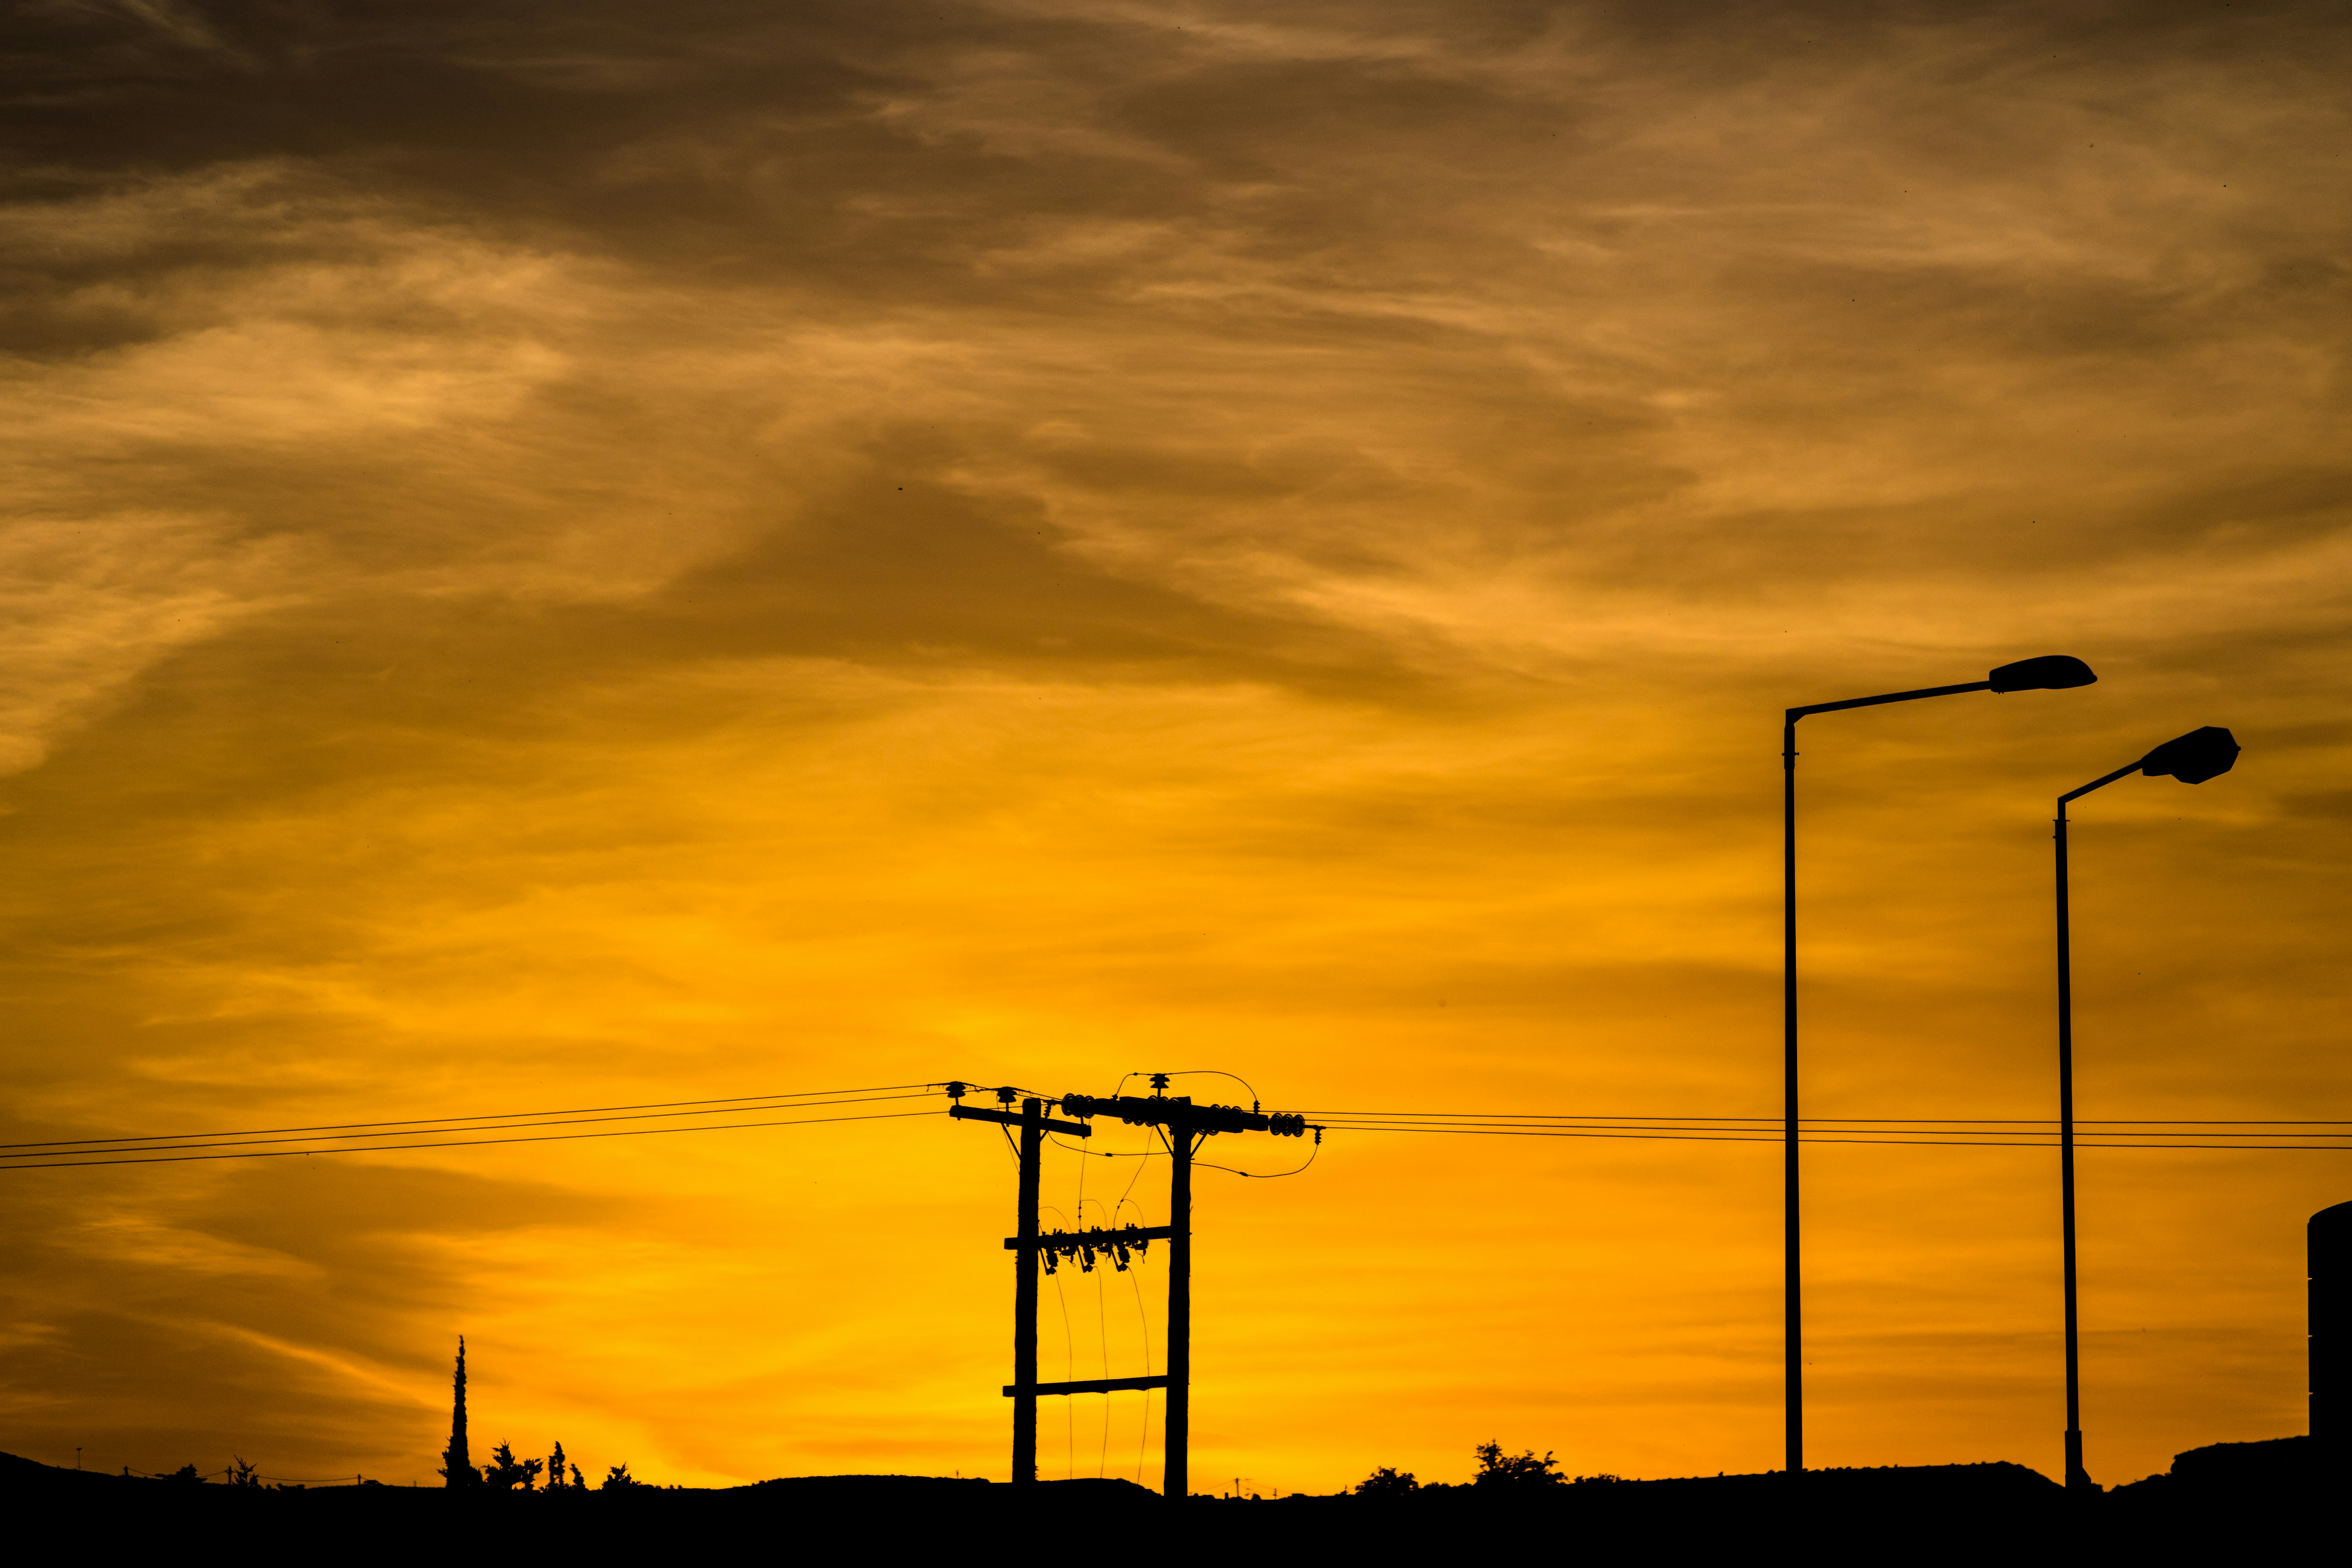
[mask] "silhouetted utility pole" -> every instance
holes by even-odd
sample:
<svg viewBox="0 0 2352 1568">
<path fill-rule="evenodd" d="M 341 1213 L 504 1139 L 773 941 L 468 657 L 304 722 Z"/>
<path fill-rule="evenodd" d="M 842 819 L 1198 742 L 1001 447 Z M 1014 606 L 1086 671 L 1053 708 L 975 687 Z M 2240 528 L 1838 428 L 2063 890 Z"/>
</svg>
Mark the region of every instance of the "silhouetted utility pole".
<svg viewBox="0 0 2352 1568">
<path fill-rule="evenodd" d="M 1171 1231 L 1166 1332 L 1167 1340 L 1168 1394 L 1163 1426 L 1163 1496 L 1181 1501 L 1189 1497 L 1189 1402 L 1191 1328 L 1192 1178 L 1196 1139 L 1190 1097 L 1177 1097 L 1166 1106 L 1170 1120 L 1164 1123 L 1171 1157 L 1170 1226 Z M 1164 1075 L 1154 1075 L 1150 1083 L 1156 1096 L 1163 1098 L 1168 1080 Z"/>
<path fill-rule="evenodd" d="M 951 1082 L 948 1091 L 958 1102 L 950 1108 L 950 1118 L 991 1121 L 1019 1128 L 1017 1237 L 1007 1241 L 1017 1256 L 1013 1346 L 1014 1383 L 1004 1391 L 1015 1400 L 1012 1477 L 1016 1484 L 1036 1480 L 1036 1401 L 1038 1394 L 1036 1334 L 1040 1173 L 1043 1137 L 1050 1130 L 1083 1138 L 1092 1135 L 1089 1126 L 1050 1120 L 1043 1115 L 1045 1102 L 1039 1098 L 1022 1099 L 1020 1113 L 967 1107 L 959 1103 L 966 1086 Z M 1007 1086 L 996 1091 L 1000 1103 L 1010 1107 L 1018 1091 Z"/>
<path fill-rule="evenodd" d="M 1066 1095 L 1057 1101 L 1024 1099 L 1020 1114 L 961 1106 L 965 1084 L 949 1083 L 952 1118 L 998 1122 L 1021 1128 L 1019 1234 L 1003 1244 L 1016 1254 L 1015 1381 L 1003 1391 L 1015 1401 L 1013 1480 L 1035 1480 L 1035 1405 L 1037 1395 L 1165 1388 L 1168 1396 L 1163 1434 L 1163 1492 L 1179 1500 L 1188 1495 L 1191 1215 L 1191 1173 L 1199 1142 L 1222 1132 L 1254 1131 L 1302 1137 L 1309 1126 L 1302 1116 L 1195 1103 L 1188 1097 L 1166 1097 L 1169 1074 L 1152 1074 L 1150 1098 Z M 1097 1254 L 1109 1256 L 1120 1270 L 1154 1238 L 1171 1243 L 1165 1375 L 1040 1383 L 1036 1377 L 1035 1324 L 1039 1265 L 1053 1273 L 1062 1257 L 1079 1258 L 1089 1270 Z M 1169 1226 L 1096 1227 L 1041 1234 L 1038 1224 L 1038 1167 L 1044 1133 L 1052 1131 L 1090 1137 L 1091 1126 L 1045 1119 L 1043 1109 L 1051 1102 L 1076 1118 L 1108 1117 L 1163 1130 L 1172 1165 Z M 1010 1106 L 1018 1091 L 998 1089 L 999 1102 Z"/>
<path fill-rule="evenodd" d="M 1201 1141 L 1219 1133 L 1258 1130 L 1282 1136 L 1303 1136 L 1308 1127 L 1303 1116 L 1216 1105 L 1197 1105 L 1188 1097 L 1167 1097 L 1168 1074 L 1152 1074 L 1150 1098 L 1065 1095 L 1059 1103 L 1066 1113 L 1085 1118 L 1111 1115 L 1129 1124 L 1162 1128 L 1171 1161 L 1170 1226 L 1171 1250 L 1167 1331 L 1167 1402 L 1163 1439 L 1163 1494 L 1178 1500 L 1189 1495 L 1189 1435 L 1191 1194 L 1193 1157 Z"/>
</svg>

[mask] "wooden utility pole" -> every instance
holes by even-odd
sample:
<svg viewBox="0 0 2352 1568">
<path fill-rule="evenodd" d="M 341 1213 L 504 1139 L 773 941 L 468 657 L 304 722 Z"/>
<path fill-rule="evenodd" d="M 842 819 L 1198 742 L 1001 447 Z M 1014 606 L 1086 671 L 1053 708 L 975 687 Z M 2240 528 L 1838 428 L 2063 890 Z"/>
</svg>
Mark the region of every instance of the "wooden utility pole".
<svg viewBox="0 0 2352 1568">
<path fill-rule="evenodd" d="M 1007 1247 L 1014 1252 L 1016 1275 L 1013 1343 L 1014 1383 L 1004 1391 L 1014 1399 L 1012 1480 L 1018 1485 L 1036 1480 L 1037 1322 L 1039 1241 L 1039 1190 L 1044 1134 L 1050 1130 L 1083 1138 L 1092 1135 L 1090 1126 L 1045 1118 L 1043 1099 L 1022 1099 L 1020 1113 L 952 1105 L 950 1118 L 991 1121 L 1019 1128 L 1016 1237 L 1008 1239 Z M 1009 1107 L 1016 1097 L 1014 1089 L 997 1089 L 999 1101 Z M 960 1100 L 964 1085 L 950 1084 L 950 1095 Z"/>
<path fill-rule="evenodd" d="M 1036 1417 L 1038 1274 L 1036 1247 L 1039 1226 L 1040 1182 L 1045 1121 L 1041 1099 L 1031 1098 L 1022 1100 L 1019 1143 L 1018 1246 L 1015 1250 L 1016 1290 L 1013 1357 L 1015 1387 L 1013 1480 L 1029 1483 L 1036 1479 Z"/>
<path fill-rule="evenodd" d="M 1171 1246 L 1167 1326 L 1167 1401 L 1163 1438 L 1163 1492 L 1170 1499 L 1181 1500 L 1189 1496 L 1189 1386 L 1191 1321 L 1190 1276 L 1192 1226 L 1192 1177 L 1195 1134 L 1189 1114 L 1192 1101 L 1181 1097 L 1167 1100 L 1170 1119 L 1165 1125 L 1171 1163 L 1170 1227 Z"/>
<path fill-rule="evenodd" d="M 1008 1110 L 1019 1095 L 1012 1087 L 995 1090 L 1005 1110 L 968 1109 L 960 1102 L 967 1085 L 949 1083 L 951 1119 L 993 1121 L 1020 1129 L 1017 1234 L 1003 1242 L 1015 1255 L 1014 1382 L 1002 1390 L 1015 1402 L 1013 1480 L 1034 1482 L 1037 1396 L 1165 1388 L 1168 1397 L 1163 1435 L 1164 1495 L 1179 1500 L 1188 1496 L 1191 1220 L 1192 1159 L 1200 1141 L 1216 1133 L 1252 1131 L 1302 1137 L 1309 1128 L 1303 1116 L 1194 1103 L 1189 1097 L 1167 1097 L 1168 1074 L 1154 1074 L 1151 1098 L 1065 1095 L 1057 1101 L 1022 1098 L 1019 1114 Z M 1052 1272 L 1062 1257 L 1082 1258 L 1090 1269 L 1097 1255 L 1109 1255 L 1120 1270 L 1154 1238 L 1171 1242 L 1165 1375 L 1041 1383 L 1035 1374 L 1038 1268 Z M 1040 1232 L 1038 1191 L 1043 1138 L 1047 1131 L 1090 1137 L 1091 1125 L 1045 1117 L 1048 1103 L 1081 1119 L 1101 1115 L 1164 1130 L 1171 1160 L 1171 1216 L 1168 1226 L 1114 1226 Z"/>
</svg>

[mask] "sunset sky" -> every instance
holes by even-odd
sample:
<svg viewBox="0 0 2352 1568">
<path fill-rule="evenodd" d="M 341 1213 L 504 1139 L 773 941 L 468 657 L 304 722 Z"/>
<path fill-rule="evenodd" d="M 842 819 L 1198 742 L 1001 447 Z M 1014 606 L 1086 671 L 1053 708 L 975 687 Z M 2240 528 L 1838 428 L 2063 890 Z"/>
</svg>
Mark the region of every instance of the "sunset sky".
<svg viewBox="0 0 2352 1568">
<path fill-rule="evenodd" d="M 2082 1116 L 2352 1119 L 2344 870 L 2352 858 L 2352 10 L 2341 4 L 1610 4 L 793 0 L 41 0 L 8 89 L 0 860 L 11 1142 L 968 1080 L 1107 1094 L 1130 1071 L 1216 1069 L 1177 1089 L 1272 1108 L 1741 1117 L 1780 1110 L 1779 721 L 1783 706 L 1973 679 L 2011 658 L 2077 654 L 2097 686 L 1827 715 L 1803 732 L 1808 1110 L 1824 1117 L 2052 1117 L 2050 801 L 2189 728 L 2228 725 L 2246 753 L 2210 784 L 2133 778 L 2081 803 L 2074 837 Z M 0 1173 L 7 1301 L 0 1449 L 54 1463 L 435 1480 L 457 1335 L 470 1344 L 475 1438 L 696 1486 L 841 1471 L 1006 1475 L 1013 1171 L 997 1131 L 941 1118 L 401 1153 Z M 1339 1133 L 1296 1179 L 1198 1178 L 1193 1482 L 1331 1491 L 1385 1464 L 1459 1481 L 1486 1439 L 1628 1477 L 1764 1469 L 1780 1462 L 1779 1146 Z M 1808 1150 L 1811 1463 L 2061 1462 L 2056 1160 L 2038 1148 Z M 2091 1475 L 2128 1481 L 2193 1446 L 2304 1431 L 2304 1220 L 2352 1194 L 2352 1152 L 2100 1152 L 2083 1160 L 2085 1426 Z M 1045 1291 L 1045 1376 L 1137 1374 L 1161 1322 L 1162 1252 L 1132 1275 L 1063 1273 Z M 1129 1394 L 1046 1404 L 1043 1473 L 1159 1478 L 1158 1401 Z M 1053 1152 L 1047 1217 L 1166 1216 L 1165 1163 Z M 1204 1157 L 1274 1173 L 1308 1150 L 1233 1136 Z"/>
</svg>

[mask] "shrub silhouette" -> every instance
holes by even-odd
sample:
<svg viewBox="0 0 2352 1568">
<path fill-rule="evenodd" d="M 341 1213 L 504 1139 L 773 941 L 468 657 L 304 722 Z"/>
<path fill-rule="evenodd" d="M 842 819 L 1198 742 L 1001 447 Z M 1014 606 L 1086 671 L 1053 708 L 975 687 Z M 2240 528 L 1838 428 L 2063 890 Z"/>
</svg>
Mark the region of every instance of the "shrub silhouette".
<svg viewBox="0 0 2352 1568">
<path fill-rule="evenodd" d="M 1480 1466 L 1474 1479 L 1474 1485 L 1509 1488 L 1561 1484 L 1567 1479 L 1557 1473 L 1558 1462 L 1549 1452 L 1539 1459 L 1529 1450 L 1515 1456 L 1506 1456 L 1498 1442 L 1489 1441 L 1475 1449 Z"/>
<path fill-rule="evenodd" d="M 625 1490 L 644 1485 L 630 1475 L 626 1462 L 611 1467 L 599 1489 L 605 1490 Z"/>
<path fill-rule="evenodd" d="M 1370 1498 L 1390 1498 L 1402 1496 L 1418 1490 L 1420 1484 L 1412 1472 L 1402 1472 L 1391 1467 L 1381 1467 L 1375 1469 L 1369 1478 L 1353 1489 L 1356 1494 Z"/>
</svg>

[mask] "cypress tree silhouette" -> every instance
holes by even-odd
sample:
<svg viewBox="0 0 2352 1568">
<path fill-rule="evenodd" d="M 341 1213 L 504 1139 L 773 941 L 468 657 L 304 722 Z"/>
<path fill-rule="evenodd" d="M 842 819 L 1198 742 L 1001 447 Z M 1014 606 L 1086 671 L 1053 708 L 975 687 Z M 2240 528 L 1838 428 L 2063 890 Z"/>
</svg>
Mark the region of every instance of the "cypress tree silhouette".
<svg viewBox="0 0 2352 1568">
<path fill-rule="evenodd" d="M 480 1485 L 482 1478 L 471 1464 L 468 1447 L 467 1402 L 467 1379 L 464 1340 L 461 1334 L 458 1341 L 454 1383 L 453 1424 L 449 1446 L 443 1455 L 444 1466 L 440 1472 L 447 1488 L 457 1489 Z"/>
</svg>

